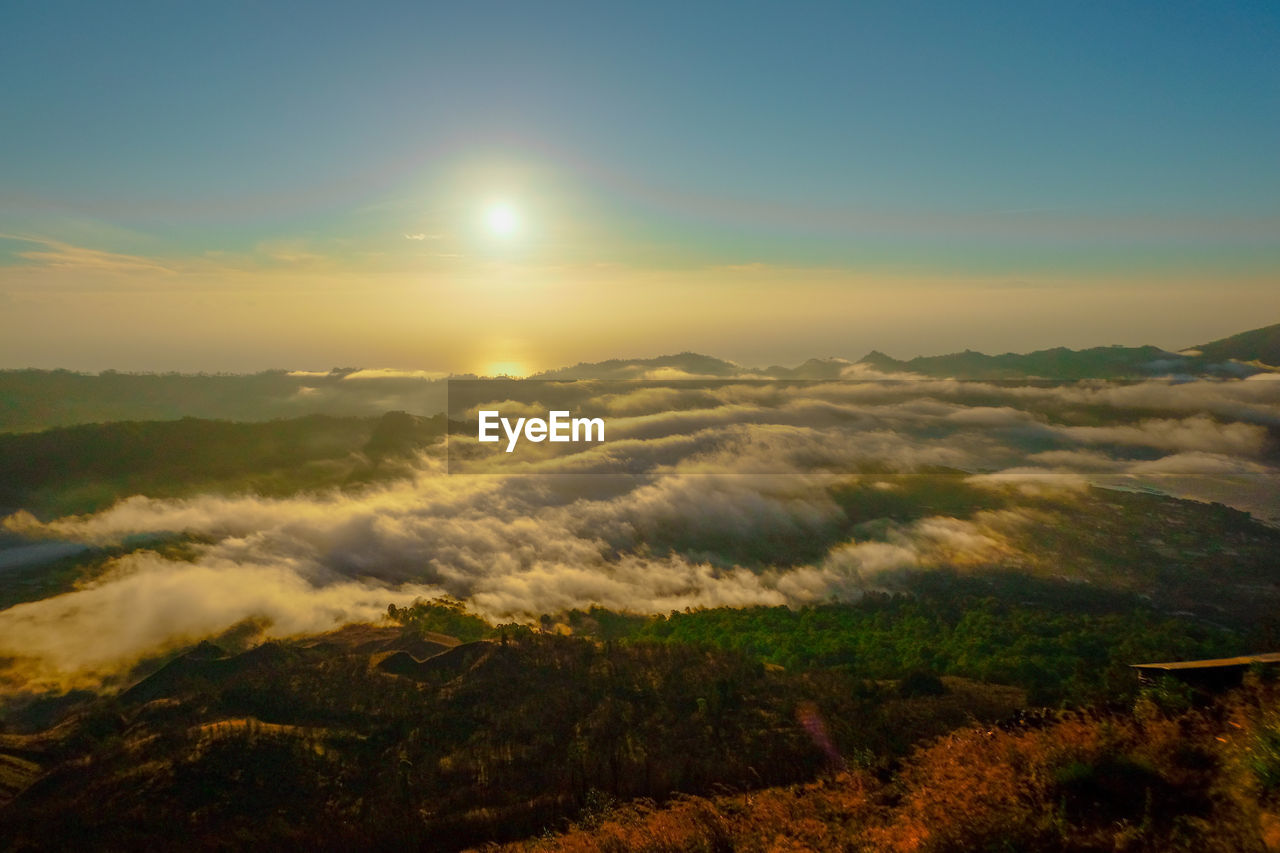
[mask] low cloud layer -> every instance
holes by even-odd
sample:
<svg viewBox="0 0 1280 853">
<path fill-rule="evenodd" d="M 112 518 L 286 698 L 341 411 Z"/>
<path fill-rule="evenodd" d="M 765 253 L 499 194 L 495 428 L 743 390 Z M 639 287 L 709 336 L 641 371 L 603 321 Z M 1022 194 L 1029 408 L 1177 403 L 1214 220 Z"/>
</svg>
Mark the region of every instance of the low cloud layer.
<svg viewBox="0 0 1280 853">
<path fill-rule="evenodd" d="M 1092 481 L 1157 487 L 1221 501 L 1224 490 L 1254 510 L 1277 505 L 1276 427 L 1280 422 L 1280 386 L 1274 383 L 1218 382 L 1020 386 L 932 381 L 914 382 L 746 383 L 607 391 L 587 401 L 610 417 L 609 441 L 568 456 L 534 456 L 485 475 L 447 475 L 441 452 L 423 455 L 413 477 L 362 491 L 307 494 L 286 498 L 204 495 L 176 501 L 134 496 L 100 513 L 42 521 L 22 512 L 3 520 L 6 531 L 28 538 L 93 546 L 126 546 L 158 536 L 187 538 L 184 557 L 165 557 L 143 543 L 76 591 L 0 611 L 0 656 L 9 660 L 4 677 L 10 689 L 91 687 L 110 682 L 139 661 L 249 622 L 265 636 L 288 636 L 381 617 L 388 605 L 448 593 L 492 619 L 536 620 L 539 614 L 595 605 L 646 612 L 724 605 L 813 603 L 892 587 L 904 573 L 947 567 L 963 571 L 1016 567 L 1031 559 L 1019 534 L 1036 516 L 1019 502 L 1048 496 L 1061 503 L 1080 499 Z M 940 467 L 968 472 L 963 486 L 1002 499 L 1001 508 L 925 512 L 910 522 L 877 516 L 877 496 L 928 503 L 919 477 Z"/>
</svg>

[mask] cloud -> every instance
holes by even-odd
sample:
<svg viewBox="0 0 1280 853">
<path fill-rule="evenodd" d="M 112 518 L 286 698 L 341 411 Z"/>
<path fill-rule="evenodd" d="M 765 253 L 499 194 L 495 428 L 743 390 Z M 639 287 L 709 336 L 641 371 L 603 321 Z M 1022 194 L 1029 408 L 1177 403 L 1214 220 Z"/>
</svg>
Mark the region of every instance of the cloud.
<svg viewBox="0 0 1280 853">
<path fill-rule="evenodd" d="M 1076 506 L 1094 482 L 1159 480 L 1176 493 L 1218 499 L 1222 478 L 1246 478 L 1261 506 L 1278 497 L 1268 429 L 1277 397 L 1254 383 L 1138 383 L 1117 388 L 1085 384 L 1051 387 L 936 381 L 858 381 L 531 385 L 544 405 L 556 395 L 607 414 L 609 440 L 580 451 L 490 455 L 485 476 L 448 475 L 438 449 L 424 453 L 409 478 L 374 487 L 282 497 L 200 495 L 184 499 L 128 498 L 99 513 L 43 521 L 21 511 L 3 520 L 3 530 L 29 539 L 117 547 L 156 536 L 188 538 L 183 560 L 137 549 L 118 558 L 96 579 L 69 593 L 0 611 L 0 648 L 11 687 L 91 686 L 109 683 L 141 659 L 250 621 L 267 636 L 285 636 L 378 617 L 389 604 L 448 592 L 490 618 L 535 621 L 540 614 L 595 604 L 647 613 L 702 606 L 804 604 L 894 587 L 904 574 L 941 568 L 975 571 L 1033 563 L 1034 526 L 1061 523 L 1022 499 Z M 956 485 L 980 490 L 1001 509 L 900 521 L 853 515 L 837 497 L 842 489 L 910 498 L 921 474 L 942 467 L 969 473 Z M 433 373 L 379 370 L 314 384 L 385 388 L 392 379 L 419 384 Z"/>
<path fill-rule="evenodd" d="M 884 541 L 848 541 L 834 546 L 818 565 L 799 567 L 778 577 L 777 588 L 792 601 L 809 603 L 833 599 L 854 600 L 869 592 L 898 586 L 902 576 L 909 571 L 943 567 L 969 569 L 999 562 L 1016 556 L 1018 552 L 1008 539 L 992 527 L 960 519 L 939 516 L 922 519 L 910 525 L 888 525 Z"/>
<path fill-rule="evenodd" d="M 405 370 L 388 368 L 359 369 L 343 376 L 343 381 L 380 380 L 382 379 L 417 380 L 437 381 L 446 378 L 449 374 L 436 371 L 414 370 Z"/>
<path fill-rule="evenodd" d="M 1126 469 L 1131 473 L 1148 475 L 1157 474 L 1200 475 L 1242 475 L 1269 476 L 1275 473 L 1272 469 L 1249 460 L 1234 458 L 1218 453 L 1196 451 L 1173 454 L 1154 460 L 1134 463 Z"/>
<path fill-rule="evenodd" d="M 1055 472 L 1073 472 L 1081 475 L 1102 472 L 1111 472 L 1124 469 L 1126 464 L 1125 460 L 1115 459 L 1097 450 L 1053 450 L 1030 454 L 1026 460 L 1038 466 L 1044 466 Z"/>
<path fill-rule="evenodd" d="M 791 600 L 803 602 L 819 602 L 835 598 L 843 600 L 856 600 L 867 592 L 882 588 L 887 576 L 918 567 L 921 561 L 916 549 L 898 544 L 851 541 L 835 547 L 820 565 L 801 567 L 780 577 L 777 588 Z"/>
<path fill-rule="evenodd" d="M 310 241 L 302 239 L 283 239 L 260 242 L 254 249 L 259 257 L 277 264 L 312 268 L 330 265 L 332 258 L 313 249 Z"/>
<path fill-rule="evenodd" d="M 223 632 L 249 619 L 261 623 L 264 637 L 324 631 L 350 622 L 371 621 L 385 613 L 388 601 L 438 593 L 436 588 L 411 584 L 395 590 L 350 579 L 316 586 L 286 565 L 261 566 L 208 557 L 197 564 L 176 564 L 151 553 L 136 554 L 108 581 L 75 592 L 13 607 L 0 613 L 0 647 L 16 658 L 2 680 L 30 689 L 89 687 L 104 684 L 145 658 Z"/>
<path fill-rule="evenodd" d="M 1118 415 L 1140 412 L 1206 416 L 1261 425 L 1280 425 L 1280 394 L 1266 382 L 1200 380 L 1189 382 L 1150 381 L 1134 383 L 1092 381 L 1050 386 L 1024 385 L 1004 387 L 974 385 L 969 391 L 981 391 L 1018 401 L 1014 406 L 1037 408 L 1048 406 L 1084 407 L 1108 410 Z"/>
<path fill-rule="evenodd" d="M 638 378 L 646 380 L 656 380 L 673 381 L 706 379 L 713 380 L 722 378 L 714 375 L 690 372 L 674 367 L 661 367 L 642 371 Z"/>
<path fill-rule="evenodd" d="M 40 266 L 53 269 L 86 272 L 131 273 L 148 272 L 172 274 L 174 270 L 158 261 L 145 257 L 80 247 L 52 239 L 0 233 L 0 238 L 35 245 L 41 248 L 16 252 L 17 256 Z"/>
<path fill-rule="evenodd" d="M 965 483 L 993 490 L 1013 490 L 1027 496 L 1037 496 L 1086 492 L 1089 486 L 1089 481 L 1084 475 L 1069 471 L 1056 471 L 1032 467 L 1019 467 L 988 474 L 975 475 L 966 478 Z"/>
<path fill-rule="evenodd" d="M 1057 428 L 1058 432 L 1080 443 L 1095 444 L 1109 443 L 1181 451 L 1196 451 L 1248 456 L 1260 455 L 1267 443 L 1267 431 L 1260 425 L 1244 423 L 1220 423 L 1205 414 L 1181 419 L 1154 419 L 1144 420 L 1137 424 L 1100 427 L 1090 426 L 1067 426 Z"/>
</svg>

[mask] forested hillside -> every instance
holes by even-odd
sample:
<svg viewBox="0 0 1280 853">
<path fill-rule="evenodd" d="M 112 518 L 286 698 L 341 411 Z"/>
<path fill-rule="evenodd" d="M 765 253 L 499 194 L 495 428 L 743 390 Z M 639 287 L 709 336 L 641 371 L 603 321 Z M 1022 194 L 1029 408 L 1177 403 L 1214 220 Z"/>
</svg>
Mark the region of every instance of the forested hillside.
<svg viewBox="0 0 1280 853">
<path fill-rule="evenodd" d="M 997 812 L 1025 769 L 965 727 L 998 724 L 1010 750 L 1023 750 L 1053 778 L 1034 796 L 1069 799 L 1063 821 L 1093 827 L 1074 812 L 1127 780 L 1155 791 L 1201 786 L 1160 808 L 1194 814 L 1209 782 L 1187 782 L 1185 773 L 1224 773 L 1205 741 L 1206 757 L 1147 762 L 1151 737 L 1172 737 L 1149 721 L 1190 710 L 1193 696 L 1170 685 L 1144 695 L 1124 663 L 1131 655 L 1228 653 L 1251 640 L 1109 599 L 1055 610 L 976 594 L 973 586 L 958 582 L 919 597 L 873 597 L 859 603 L 805 608 L 711 609 L 651 617 L 597 609 L 546 615 L 539 627 L 490 624 L 451 599 L 390 608 L 387 627 L 353 626 L 328 634 L 234 650 L 246 637 L 241 631 L 140 669 L 143 678 L 115 696 L 63 700 L 63 710 L 10 704 L 0 752 L 10 803 L 0 811 L 0 836 L 14 849 L 54 849 L 88 844 L 131 850 L 158 843 L 213 850 L 233 837 L 253 846 L 398 847 L 450 850 L 578 825 L 577 833 L 550 844 L 585 850 L 602 838 L 649 839 L 651 832 L 741 832 L 758 841 L 756 821 L 780 821 L 775 832 L 814 831 L 788 828 L 786 815 L 757 815 L 750 806 L 782 795 L 758 789 L 851 772 L 792 794 L 798 816 L 840 801 L 850 810 L 822 832 L 870 832 L 841 827 L 871 808 L 889 840 L 906 831 L 893 822 L 919 818 L 884 799 L 895 786 L 942 786 L 946 753 L 926 745 L 946 733 L 985 772 Z M 660 812 L 615 808 L 626 801 L 742 791 L 737 800 L 707 800 L 690 814 L 687 799 Z M 1028 815 L 1020 824 L 999 812 L 1011 839 L 1066 830 Z M 1138 701 L 1147 716 L 1135 723 L 1108 711 L 1062 716 L 1036 707 L 1126 708 Z M 1142 787 L 1111 806 L 1120 818 L 1141 822 Z M 976 838 L 968 818 L 955 817 L 957 838 Z M 1168 833 L 1172 817 L 1165 813 L 1144 832 Z"/>
<path fill-rule="evenodd" d="M 127 496 L 176 497 L 209 492 L 285 495 L 309 489 L 368 482 L 444 435 L 444 417 L 424 418 L 393 411 L 375 419 L 314 415 L 302 418 L 245 423 L 187 418 L 171 421 L 124 421 L 63 427 L 34 433 L 0 434 L 0 515 L 18 508 L 49 516 L 98 511 Z"/>
</svg>

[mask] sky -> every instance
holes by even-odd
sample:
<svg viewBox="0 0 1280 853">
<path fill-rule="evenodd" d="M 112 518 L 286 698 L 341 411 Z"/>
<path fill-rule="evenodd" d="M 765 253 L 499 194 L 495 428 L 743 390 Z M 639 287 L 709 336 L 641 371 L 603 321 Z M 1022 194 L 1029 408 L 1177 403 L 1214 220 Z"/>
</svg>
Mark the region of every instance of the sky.
<svg viewBox="0 0 1280 853">
<path fill-rule="evenodd" d="M 756 365 L 884 351 L 901 358 L 970 348 L 992 352 L 1144 342 L 1177 349 L 1280 320 L 1280 5 L 1273 3 L 642 3 L 45 3 L 6 4 L 0 25 L 0 368 L 242 371 L 346 365 L 519 373 L 583 361 L 693 350 Z"/>
</svg>

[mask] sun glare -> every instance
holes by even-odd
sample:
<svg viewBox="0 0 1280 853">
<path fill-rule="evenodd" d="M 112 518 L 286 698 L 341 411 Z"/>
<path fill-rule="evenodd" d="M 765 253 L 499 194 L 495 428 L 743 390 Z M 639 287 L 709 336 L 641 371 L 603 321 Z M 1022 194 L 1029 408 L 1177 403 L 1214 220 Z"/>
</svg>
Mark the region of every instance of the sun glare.
<svg viewBox="0 0 1280 853">
<path fill-rule="evenodd" d="M 527 375 L 528 371 L 525 366 L 517 362 L 509 361 L 491 362 L 482 372 L 482 376 L 497 377 L 504 377 L 521 378 Z"/>
<path fill-rule="evenodd" d="M 506 203 L 498 203 L 489 207 L 485 215 L 485 222 L 488 229 L 495 236 L 505 238 L 513 236 L 519 229 L 519 218 L 514 208 Z"/>
</svg>

